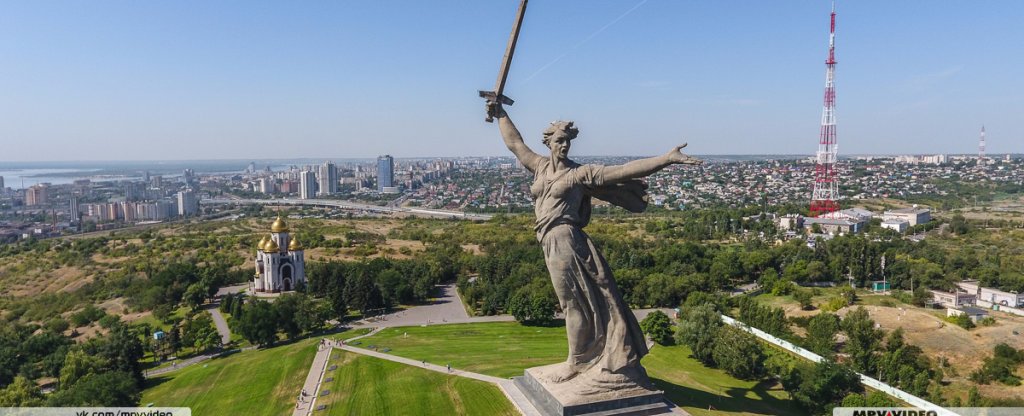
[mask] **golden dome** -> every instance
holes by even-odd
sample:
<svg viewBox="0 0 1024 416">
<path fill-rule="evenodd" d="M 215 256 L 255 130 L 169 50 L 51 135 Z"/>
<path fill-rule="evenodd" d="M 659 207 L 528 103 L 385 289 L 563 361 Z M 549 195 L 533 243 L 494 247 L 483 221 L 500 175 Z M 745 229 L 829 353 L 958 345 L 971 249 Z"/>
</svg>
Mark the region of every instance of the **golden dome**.
<svg viewBox="0 0 1024 416">
<path fill-rule="evenodd" d="M 265 236 L 263 236 L 256 246 L 257 250 L 262 250 L 265 245 L 267 241 L 267 237 Z"/>
<path fill-rule="evenodd" d="M 268 241 L 267 241 L 263 248 L 265 252 L 275 252 L 279 251 L 279 247 L 277 243 L 273 240 L 272 239 Z"/>
<path fill-rule="evenodd" d="M 291 251 L 299 251 L 305 249 L 302 245 L 296 238 L 292 238 L 288 246 L 288 250 Z"/>
<path fill-rule="evenodd" d="M 271 227 L 271 231 L 274 233 L 289 232 L 288 227 L 284 220 L 279 216 L 274 222 Z"/>
</svg>

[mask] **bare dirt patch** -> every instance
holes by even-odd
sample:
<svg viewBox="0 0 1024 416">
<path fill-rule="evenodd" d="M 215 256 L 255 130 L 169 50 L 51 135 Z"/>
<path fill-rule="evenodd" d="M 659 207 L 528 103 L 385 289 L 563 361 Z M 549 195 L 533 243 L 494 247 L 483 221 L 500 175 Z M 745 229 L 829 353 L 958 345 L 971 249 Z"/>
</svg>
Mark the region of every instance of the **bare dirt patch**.
<svg viewBox="0 0 1024 416">
<path fill-rule="evenodd" d="M 944 321 L 945 309 L 925 309 L 905 305 L 897 307 L 873 306 L 864 306 L 872 318 L 886 333 L 902 326 L 907 343 L 920 347 L 928 357 L 935 359 L 944 358 L 949 361 L 956 375 L 946 377 L 956 382 L 970 382 L 966 379 L 971 373 L 981 367 L 984 358 L 991 356 L 994 346 L 1002 342 L 1019 349 L 1024 347 L 1024 317 L 993 311 L 989 313 L 997 320 L 995 325 L 978 327 L 968 330 Z M 985 396 L 1005 398 L 1024 395 L 1024 386 L 1011 387 L 998 384 L 979 386 Z M 845 308 L 838 312 L 842 317 L 853 308 Z M 1021 335 L 1013 335 L 1014 330 Z"/>
<path fill-rule="evenodd" d="M 474 255 L 482 255 L 483 253 L 482 249 L 481 249 L 480 245 L 476 244 L 463 244 L 461 246 L 463 250 L 468 252 Z"/>
</svg>

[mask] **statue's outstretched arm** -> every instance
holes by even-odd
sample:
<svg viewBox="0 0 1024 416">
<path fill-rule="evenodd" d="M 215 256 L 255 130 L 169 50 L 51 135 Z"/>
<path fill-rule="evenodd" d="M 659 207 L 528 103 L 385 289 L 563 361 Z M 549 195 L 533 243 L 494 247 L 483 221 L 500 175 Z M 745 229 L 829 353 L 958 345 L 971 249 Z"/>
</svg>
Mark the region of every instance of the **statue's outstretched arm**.
<svg viewBox="0 0 1024 416">
<path fill-rule="evenodd" d="M 632 179 L 646 177 L 672 164 L 680 164 L 701 165 L 703 161 L 694 157 L 682 153 L 681 149 L 685 148 L 688 144 L 684 144 L 674 148 L 664 155 L 658 156 L 632 161 L 622 165 L 609 166 L 604 169 L 604 181 L 610 183 L 621 182 Z"/>
<path fill-rule="evenodd" d="M 506 146 L 529 171 L 535 172 L 543 158 L 542 156 L 532 151 L 525 143 L 519 131 L 499 104 L 493 103 L 488 103 L 488 111 L 490 115 L 498 119 L 498 126 Z"/>
</svg>

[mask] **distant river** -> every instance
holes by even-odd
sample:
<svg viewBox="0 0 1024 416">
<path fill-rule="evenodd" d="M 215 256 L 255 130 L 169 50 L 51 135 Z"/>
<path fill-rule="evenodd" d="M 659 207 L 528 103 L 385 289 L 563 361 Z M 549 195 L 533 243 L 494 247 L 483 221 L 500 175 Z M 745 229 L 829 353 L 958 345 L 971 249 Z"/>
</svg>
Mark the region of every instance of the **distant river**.
<svg viewBox="0 0 1024 416">
<path fill-rule="evenodd" d="M 16 169 L 0 170 L 0 177 L 3 177 L 4 186 L 14 189 L 21 189 L 29 187 L 39 183 L 47 182 L 55 185 L 62 184 L 70 184 L 79 179 L 89 179 L 95 182 L 114 181 L 140 178 L 139 176 L 119 175 L 112 175 L 92 176 L 87 174 L 88 169 L 63 169 L 46 168 L 42 169 Z M 74 174 L 74 176 L 64 176 L 60 174 Z M 91 171 L 99 171 L 99 169 L 94 169 Z"/>
</svg>

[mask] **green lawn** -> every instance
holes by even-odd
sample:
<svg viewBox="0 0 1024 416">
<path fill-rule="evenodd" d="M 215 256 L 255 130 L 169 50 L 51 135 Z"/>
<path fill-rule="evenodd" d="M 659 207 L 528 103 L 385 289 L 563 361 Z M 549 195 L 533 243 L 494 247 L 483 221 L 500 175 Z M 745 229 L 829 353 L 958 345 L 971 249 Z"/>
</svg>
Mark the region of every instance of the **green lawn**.
<svg viewBox="0 0 1024 416">
<path fill-rule="evenodd" d="M 778 383 L 745 381 L 736 379 L 720 370 L 706 367 L 690 356 L 691 352 L 686 346 L 657 346 L 641 361 L 658 388 L 663 390 L 671 401 L 695 416 L 706 415 L 718 415 L 724 413 L 742 415 L 801 415 L 806 414 L 796 406 Z M 708 411 L 710 405 L 714 410 Z"/>
<path fill-rule="evenodd" d="M 167 324 L 159 320 L 150 314 L 147 315 L 129 322 L 135 326 L 140 326 L 143 324 L 148 324 L 151 329 L 151 333 L 159 329 L 160 330 L 167 331 L 171 328 L 172 324 Z M 187 306 L 182 306 L 172 312 L 168 320 L 170 322 L 177 322 L 184 318 L 187 313 L 191 308 Z"/>
<path fill-rule="evenodd" d="M 503 378 L 522 375 L 524 369 L 563 361 L 568 353 L 564 326 L 542 327 L 525 326 L 515 322 L 495 322 L 489 323 L 459 324 L 388 328 L 370 337 L 362 339 L 360 347 L 375 345 L 380 349 L 391 348 L 390 354 L 441 365 L 451 364 L 455 368 Z"/>
<path fill-rule="evenodd" d="M 197 414 L 281 415 L 291 411 L 316 351 L 317 337 L 266 350 L 249 351 L 195 365 L 152 380 L 143 394 L 142 405 L 153 403 L 157 406 L 189 406 Z M 340 415 L 389 414 L 516 414 L 497 386 L 337 350 L 331 356 L 338 369 L 327 374 L 335 379 L 325 384 L 331 392 L 317 401 L 329 407 L 323 414 Z M 391 354 L 490 375 L 503 378 L 520 375 L 525 368 L 554 363 L 564 359 L 567 353 L 564 327 L 530 327 L 510 322 L 390 328 L 361 341 L 360 347 L 375 345 L 380 349 L 389 348 Z M 642 361 L 652 379 L 669 399 L 694 415 L 734 414 L 751 415 L 802 415 L 778 384 L 739 381 L 719 370 L 707 368 L 691 357 L 688 348 L 656 346 Z M 329 336 L 346 340 L 365 331 L 353 331 Z"/>
<path fill-rule="evenodd" d="M 193 414 L 200 415 L 230 414 L 259 415 L 282 415 L 291 411 L 294 399 L 299 393 L 312 363 L 320 336 L 277 347 L 263 350 L 251 350 L 196 364 L 168 374 L 148 380 L 140 402 L 144 405 L 152 403 L 156 406 L 178 406 L 191 407 Z M 345 337 L 335 333 L 332 337 Z"/>
<path fill-rule="evenodd" d="M 389 328 L 372 337 L 362 339 L 362 347 L 377 345 L 378 349 L 391 348 L 391 354 L 442 365 L 450 363 L 457 368 L 500 377 L 519 376 L 525 368 L 559 362 L 567 355 L 564 327 L 549 328 L 524 326 L 514 322 L 436 325 L 424 327 Z M 788 394 L 777 383 L 761 383 L 738 380 L 719 370 L 705 367 L 698 361 L 690 357 L 690 350 L 682 346 L 656 346 L 642 361 L 650 376 L 672 401 L 694 415 L 736 414 L 751 415 L 804 415 L 789 398 Z M 708 411 L 709 405 L 718 411 Z"/>
<path fill-rule="evenodd" d="M 317 399 L 316 405 L 327 405 L 326 409 L 318 414 L 335 415 L 518 415 L 516 410 L 497 387 L 489 383 L 445 374 L 393 362 L 336 350 L 332 356 L 331 364 L 338 365 L 338 369 L 327 373 L 326 377 L 333 377 L 334 381 L 324 384 L 330 393 Z"/>
</svg>

